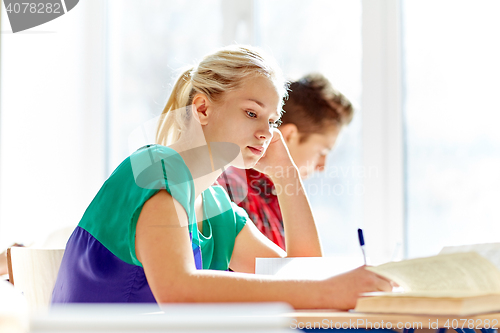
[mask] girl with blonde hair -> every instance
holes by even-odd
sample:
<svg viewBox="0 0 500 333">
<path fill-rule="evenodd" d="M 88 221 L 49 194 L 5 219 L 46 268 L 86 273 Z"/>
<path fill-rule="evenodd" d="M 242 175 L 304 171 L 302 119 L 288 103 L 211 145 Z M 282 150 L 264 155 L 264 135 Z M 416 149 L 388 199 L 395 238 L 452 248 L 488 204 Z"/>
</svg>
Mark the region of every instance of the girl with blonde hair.
<svg viewBox="0 0 500 333">
<path fill-rule="evenodd" d="M 352 271 L 320 281 L 300 280 L 282 280 L 272 277 L 255 275 L 255 257 L 293 257 L 322 256 L 321 248 L 312 214 L 300 180 L 300 176 L 275 125 L 281 115 L 282 100 L 286 93 L 286 86 L 276 66 L 255 48 L 231 46 L 208 55 L 195 67 L 183 73 L 175 85 L 158 127 L 157 143 L 142 147 L 122 162 L 104 184 L 88 208 L 68 242 L 53 294 L 53 303 L 80 302 L 245 302 L 284 301 L 297 308 L 329 308 L 346 309 L 354 307 L 358 295 L 363 292 L 392 289 L 389 282 L 361 267 Z M 293 195 L 280 194 L 278 199 L 282 208 L 287 252 L 275 245 L 259 232 L 243 210 L 230 201 L 222 186 L 211 186 L 225 167 L 257 168 L 266 173 L 275 183 L 293 190 Z"/>
</svg>

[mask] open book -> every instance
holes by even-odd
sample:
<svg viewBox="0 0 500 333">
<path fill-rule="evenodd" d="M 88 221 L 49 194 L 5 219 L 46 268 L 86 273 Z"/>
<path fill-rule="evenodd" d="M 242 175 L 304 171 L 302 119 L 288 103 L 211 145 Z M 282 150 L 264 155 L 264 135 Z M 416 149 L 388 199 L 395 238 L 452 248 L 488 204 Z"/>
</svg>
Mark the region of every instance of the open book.
<svg viewBox="0 0 500 333">
<path fill-rule="evenodd" d="M 462 252 L 466 250 L 474 250 L 473 245 L 466 249 L 464 247 L 446 248 L 442 254 L 433 257 L 421 258 L 389 263 L 374 267 L 366 268 L 397 283 L 405 290 L 400 293 L 366 293 L 358 300 L 355 311 L 362 312 L 426 314 L 457 315 L 466 315 L 500 311 L 500 271 L 492 262 L 476 252 Z M 492 258 L 499 256 L 500 252 L 490 251 L 488 255 Z"/>
</svg>

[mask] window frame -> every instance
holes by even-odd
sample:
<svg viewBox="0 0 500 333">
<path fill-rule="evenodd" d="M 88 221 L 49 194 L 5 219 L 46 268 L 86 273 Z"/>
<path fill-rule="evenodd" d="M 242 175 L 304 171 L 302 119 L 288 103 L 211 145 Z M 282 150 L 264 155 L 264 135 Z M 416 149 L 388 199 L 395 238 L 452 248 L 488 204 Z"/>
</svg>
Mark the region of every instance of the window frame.
<svg viewBox="0 0 500 333">
<path fill-rule="evenodd" d="M 364 182 L 363 215 L 368 251 L 373 260 L 372 264 L 405 258 L 407 257 L 405 177 L 404 129 L 403 108 L 403 71 L 402 22 L 401 0 L 362 0 L 362 43 L 363 48 L 362 73 L 362 95 L 361 99 L 362 119 L 362 158 L 364 167 L 368 169 L 375 167 L 377 171 L 376 177 L 366 177 Z"/>
</svg>

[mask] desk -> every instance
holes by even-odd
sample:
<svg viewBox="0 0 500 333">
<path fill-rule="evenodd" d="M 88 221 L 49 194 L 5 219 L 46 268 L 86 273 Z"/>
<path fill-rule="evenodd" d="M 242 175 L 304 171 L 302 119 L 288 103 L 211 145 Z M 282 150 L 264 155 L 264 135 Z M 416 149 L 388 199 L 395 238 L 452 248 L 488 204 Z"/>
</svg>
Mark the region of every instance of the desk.
<svg viewBox="0 0 500 333">
<path fill-rule="evenodd" d="M 149 303 L 116 303 L 112 304 L 98 303 L 55 304 L 47 314 L 42 312 L 32 316 L 30 322 L 31 333 L 104 333 L 110 332 L 131 333 L 158 333 L 171 332 L 210 333 L 257 332 L 278 333 L 289 332 L 289 318 L 282 316 L 293 311 L 289 305 L 282 303 L 210 303 L 164 304 L 160 308 L 157 304 Z"/>
<path fill-rule="evenodd" d="M 459 316 L 416 315 L 406 314 L 368 314 L 330 310 L 299 310 L 285 314 L 290 318 L 291 328 L 376 328 L 405 329 L 409 330 L 416 329 L 434 329 L 447 327 L 449 328 L 493 328 L 500 328 L 500 313 L 483 314 L 479 315 Z M 489 327 L 484 325 L 489 322 Z"/>
</svg>

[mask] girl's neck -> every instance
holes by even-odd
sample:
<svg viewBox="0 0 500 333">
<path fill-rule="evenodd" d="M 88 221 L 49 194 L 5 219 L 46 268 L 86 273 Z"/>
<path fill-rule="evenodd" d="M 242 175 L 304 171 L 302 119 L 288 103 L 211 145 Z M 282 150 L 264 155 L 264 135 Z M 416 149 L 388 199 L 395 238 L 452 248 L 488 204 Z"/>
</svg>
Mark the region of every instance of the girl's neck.
<svg viewBox="0 0 500 333">
<path fill-rule="evenodd" d="M 209 174 L 205 176 L 200 177 L 194 180 L 195 196 L 196 198 L 204 191 L 215 183 L 217 179 L 221 174 L 221 170 L 216 170 L 216 171 Z"/>
<path fill-rule="evenodd" d="M 207 146 L 192 147 L 184 142 L 177 142 L 169 146 L 171 148 L 178 152 L 183 159 L 186 165 L 190 171 L 193 178 L 196 198 L 209 187 L 214 184 L 217 179 L 222 173 L 222 169 L 213 169 L 213 164 L 210 151 Z"/>
</svg>

